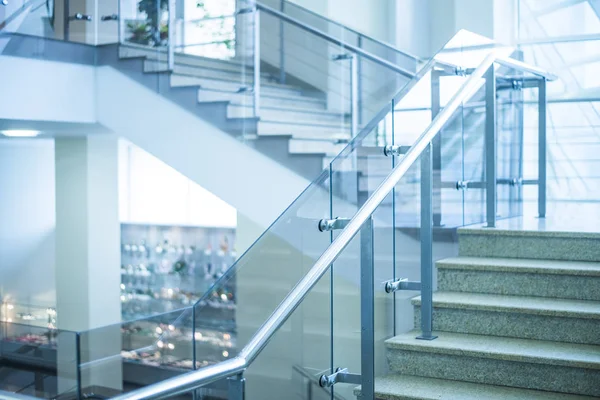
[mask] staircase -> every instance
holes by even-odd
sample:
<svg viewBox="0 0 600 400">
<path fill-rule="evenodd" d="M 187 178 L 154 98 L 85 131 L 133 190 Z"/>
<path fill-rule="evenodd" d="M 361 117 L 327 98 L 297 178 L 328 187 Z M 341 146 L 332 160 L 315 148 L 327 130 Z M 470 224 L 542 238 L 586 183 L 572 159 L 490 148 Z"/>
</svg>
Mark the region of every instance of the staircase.
<svg viewBox="0 0 600 400">
<path fill-rule="evenodd" d="M 414 339 L 420 332 L 414 331 L 399 335 L 386 341 L 390 375 L 380 378 L 376 383 L 377 399 L 580 399 L 600 398 L 600 234 L 521 227 L 509 220 L 497 228 L 459 228 L 459 256 L 437 261 L 437 278 L 438 290 L 433 297 L 433 318 L 437 339 L 430 341 Z M 415 310 L 419 311 L 420 300 L 419 296 L 412 300 Z M 420 326 L 420 312 L 415 313 L 415 326 Z"/>
<path fill-rule="evenodd" d="M 294 85 L 277 83 L 270 73 L 261 72 L 261 103 L 260 118 L 253 117 L 252 68 L 235 61 L 219 60 L 177 53 L 175 60 L 175 67 L 172 72 L 168 70 L 166 52 L 148 47 L 129 45 L 106 45 L 104 52 L 118 52 L 118 58 L 111 57 L 109 64 L 153 89 L 158 88 L 162 95 L 174 101 L 186 109 L 291 169 L 302 176 L 311 180 L 321 172 L 326 159 L 339 153 L 351 137 L 348 114 L 328 111 L 324 92 L 298 81 Z"/>
</svg>

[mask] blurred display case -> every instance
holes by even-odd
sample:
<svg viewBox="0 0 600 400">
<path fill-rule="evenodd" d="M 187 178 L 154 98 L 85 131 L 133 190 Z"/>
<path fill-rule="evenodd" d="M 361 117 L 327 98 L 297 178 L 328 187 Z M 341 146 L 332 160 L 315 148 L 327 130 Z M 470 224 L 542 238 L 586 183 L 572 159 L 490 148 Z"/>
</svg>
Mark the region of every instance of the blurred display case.
<svg viewBox="0 0 600 400">
<path fill-rule="evenodd" d="M 121 296 L 123 321 L 132 320 L 172 311 L 194 304 L 235 261 L 235 230 L 230 228 L 184 227 L 132 224 L 121 224 Z M 235 282 L 232 282 L 210 300 L 215 306 L 215 318 L 219 318 L 220 310 L 226 310 L 235 305 Z"/>
<path fill-rule="evenodd" d="M 22 324 L 30 326 L 56 328 L 56 319 L 57 313 L 55 307 L 46 307 L 38 305 L 26 304 L 25 302 L 15 301 L 5 298 L 0 304 L 0 321 L 10 323 Z"/>
</svg>

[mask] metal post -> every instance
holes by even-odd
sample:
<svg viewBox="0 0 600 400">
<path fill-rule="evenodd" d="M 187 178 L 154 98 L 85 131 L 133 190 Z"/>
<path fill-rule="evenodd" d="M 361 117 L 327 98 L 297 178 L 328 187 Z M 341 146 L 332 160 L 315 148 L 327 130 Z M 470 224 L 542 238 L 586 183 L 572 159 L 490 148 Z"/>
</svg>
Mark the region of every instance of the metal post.
<svg viewBox="0 0 600 400">
<path fill-rule="evenodd" d="M 284 22 L 280 20 L 280 42 L 279 46 L 280 56 L 280 69 L 279 80 L 280 84 L 285 84 L 286 79 L 285 66 L 285 45 L 284 26 Z M 285 0 L 280 0 L 280 10 L 283 14 L 285 11 Z"/>
<path fill-rule="evenodd" d="M 193 306 L 192 307 L 192 342 L 193 346 L 192 348 L 193 364 L 192 369 L 195 370 L 197 369 L 197 355 L 196 351 L 197 347 L 196 340 L 196 309 L 195 305 Z"/>
<path fill-rule="evenodd" d="M 433 310 L 432 306 L 433 284 L 433 204 L 432 200 L 433 186 L 432 144 L 430 142 L 421 155 L 421 228 L 420 232 L 421 250 L 421 334 L 417 339 L 428 340 L 432 340 L 436 338 L 432 333 L 432 316 Z"/>
<path fill-rule="evenodd" d="M 488 70 L 485 75 L 486 120 L 485 125 L 485 166 L 486 196 L 486 211 L 487 227 L 492 228 L 496 226 L 497 192 L 497 175 L 496 166 L 497 162 L 496 133 L 496 81 L 494 64 Z"/>
<path fill-rule="evenodd" d="M 167 56 L 168 70 L 172 72 L 174 71 L 175 61 L 174 47 L 175 33 L 175 25 L 176 9 L 175 0 L 168 0 L 167 6 L 168 8 L 168 22 L 167 45 Z"/>
<path fill-rule="evenodd" d="M 366 399 L 375 399 L 374 395 L 375 391 L 374 386 L 374 365 L 375 361 L 374 350 L 374 254 L 373 229 L 372 216 L 365 223 L 361 229 L 360 234 L 360 253 L 361 285 L 361 398 Z"/>
<path fill-rule="evenodd" d="M 357 98 L 358 116 L 358 124 L 362 124 L 363 122 L 362 87 L 362 59 L 359 57 L 357 61 L 357 80 L 358 78 L 357 87 L 357 92 L 358 100 Z M 359 33 L 357 41 L 357 46 L 360 50 L 363 45 L 363 38 Z"/>
<path fill-rule="evenodd" d="M 64 41 L 69 41 L 70 31 L 70 0 L 64 0 L 63 11 L 63 37 Z"/>
<path fill-rule="evenodd" d="M 443 130 L 441 130 L 432 141 L 432 149 L 433 183 L 433 226 L 441 226 L 442 205 L 441 194 L 441 179 L 442 157 L 441 149 L 442 145 L 442 138 Z M 441 106 L 440 99 L 440 72 L 434 69 L 431 73 L 431 118 L 433 121 L 440 111 Z"/>
<path fill-rule="evenodd" d="M 83 398 L 82 387 L 81 364 L 81 339 L 80 334 L 78 331 L 75 335 L 76 359 L 76 375 L 77 383 L 76 381 L 77 399 L 79 400 Z"/>
<path fill-rule="evenodd" d="M 228 394 L 227 399 L 232 400 L 245 400 L 245 379 L 242 374 L 228 378 Z"/>
<path fill-rule="evenodd" d="M 253 61 L 254 75 L 253 73 L 254 80 L 253 84 L 254 104 L 254 117 L 258 118 L 260 114 L 260 74 L 261 76 L 260 67 L 261 60 L 260 51 L 260 12 L 257 7 L 254 12 L 254 21 L 253 34 L 254 48 Z"/>
<path fill-rule="evenodd" d="M 122 44 L 122 40 L 124 39 L 124 19 L 122 13 L 123 12 L 121 4 L 121 0 L 117 0 L 118 5 L 117 18 L 118 18 L 117 22 L 118 26 L 118 44 Z"/>
<path fill-rule="evenodd" d="M 541 79 L 539 82 L 538 97 L 538 130 L 539 139 L 538 148 L 538 210 L 540 218 L 546 218 L 547 172 L 547 102 L 546 89 L 547 83 L 545 79 Z"/>
<path fill-rule="evenodd" d="M 358 133 L 358 121 L 359 117 L 358 98 L 358 55 L 354 54 L 351 57 L 350 75 L 351 75 L 350 79 L 351 91 L 350 95 L 351 105 L 351 137 L 355 137 Z"/>
</svg>

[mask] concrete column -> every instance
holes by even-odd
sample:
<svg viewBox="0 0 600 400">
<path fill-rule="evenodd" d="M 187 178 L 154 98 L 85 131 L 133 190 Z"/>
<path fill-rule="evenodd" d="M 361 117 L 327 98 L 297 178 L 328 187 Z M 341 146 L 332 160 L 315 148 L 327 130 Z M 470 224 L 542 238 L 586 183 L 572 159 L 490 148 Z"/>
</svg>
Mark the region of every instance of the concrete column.
<svg viewBox="0 0 600 400">
<path fill-rule="evenodd" d="M 93 329 L 117 323 L 121 320 L 120 287 L 120 228 L 118 214 L 118 149 L 116 136 L 100 135 L 91 137 L 55 139 L 56 206 L 56 276 L 57 320 L 59 329 L 81 332 L 80 362 L 91 364 L 81 369 L 82 387 L 99 386 L 120 389 L 122 384 L 120 357 L 115 360 L 91 363 L 112 356 L 120 355 L 121 347 L 120 325 L 116 325 L 89 332 Z M 74 338 L 66 333 L 59 342 L 58 359 L 59 376 L 66 378 L 58 381 L 60 390 L 72 383 L 70 378 L 73 370 Z"/>
</svg>

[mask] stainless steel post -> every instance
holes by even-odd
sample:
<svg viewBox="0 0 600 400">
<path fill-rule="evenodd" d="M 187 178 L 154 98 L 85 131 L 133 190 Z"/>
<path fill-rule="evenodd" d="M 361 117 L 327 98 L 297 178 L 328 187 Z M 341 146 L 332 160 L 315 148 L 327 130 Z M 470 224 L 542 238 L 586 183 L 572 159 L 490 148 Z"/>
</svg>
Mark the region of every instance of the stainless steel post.
<svg viewBox="0 0 600 400">
<path fill-rule="evenodd" d="M 365 222 L 361 229 L 360 236 L 361 300 L 361 399 L 374 399 L 375 395 L 374 380 L 375 376 L 374 369 L 375 358 L 374 353 L 374 250 L 373 227 L 372 217 Z"/>
<path fill-rule="evenodd" d="M 441 151 L 443 130 L 441 130 L 432 141 L 432 148 L 433 183 L 433 226 L 441 226 L 442 207 L 441 194 L 441 179 L 442 157 Z M 431 120 L 435 119 L 439 112 L 441 107 L 440 102 L 440 72 L 435 69 L 431 73 Z"/>
<path fill-rule="evenodd" d="M 417 339 L 432 340 L 436 338 L 432 333 L 433 328 L 432 323 L 432 316 L 433 310 L 432 306 L 433 284 L 433 204 L 432 200 L 433 186 L 432 144 L 430 142 L 421 155 L 421 227 L 420 231 L 421 251 L 421 334 Z"/>
<path fill-rule="evenodd" d="M 64 41 L 69 41 L 70 35 L 70 0 L 64 0 L 63 9 L 63 37 Z"/>
<path fill-rule="evenodd" d="M 280 64 L 279 62 L 280 67 L 279 82 L 284 85 L 286 80 L 285 65 L 285 31 L 284 33 L 285 27 L 284 23 L 281 19 L 280 24 L 280 35 L 279 52 Z M 280 0 L 280 10 L 283 14 L 285 11 L 285 0 Z"/>
<path fill-rule="evenodd" d="M 254 106 L 254 117 L 257 118 L 260 116 L 260 82 L 261 70 L 260 65 L 261 61 L 260 48 L 260 11 L 255 7 L 254 14 L 253 39 L 254 50 L 253 59 L 253 76 L 254 80 L 253 84 Z"/>
<path fill-rule="evenodd" d="M 497 195 L 497 173 L 496 168 L 497 164 L 496 123 L 496 78 L 494 66 L 493 64 L 485 74 L 485 93 L 486 111 L 485 134 L 485 166 L 486 196 L 486 213 L 487 227 L 491 228 L 495 227 L 496 223 Z"/>
<path fill-rule="evenodd" d="M 538 156 L 538 210 L 540 218 L 545 218 L 546 214 L 547 176 L 547 102 L 546 90 L 547 82 L 544 78 L 539 81 L 538 98 L 538 127 L 539 131 Z"/>
<path fill-rule="evenodd" d="M 363 110 L 362 89 L 363 91 L 362 84 L 362 58 L 357 55 L 355 56 L 358 57 L 357 64 L 357 80 L 358 78 L 357 86 L 357 94 L 358 100 L 357 98 L 358 116 L 358 123 L 359 125 L 363 123 Z M 363 37 L 359 33 L 357 41 L 357 46 L 360 50 L 363 45 Z"/>
<path fill-rule="evenodd" d="M 176 30 L 175 26 L 176 12 L 176 0 L 169 0 L 167 5 L 168 9 L 168 22 L 167 45 L 167 56 L 168 70 L 172 72 L 174 71 L 175 61 L 175 51 L 174 51 Z"/>
<path fill-rule="evenodd" d="M 351 64 L 350 68 L 351 80 L 351 91 L 350 95 L 351 105 L 351 137 L 355 137 L 358 133 L 358 121 L 359 117 L 358 96 L 358 55 L 354 53 L 351 57 Z"/>
<path fill-rule="evenodd" d="M 242 374 L 240 374 L 235 376 L 228 378 L 228 394 L 227 399 L 232 400 L 245 400 L 245 379 Z"/>
</svg>

